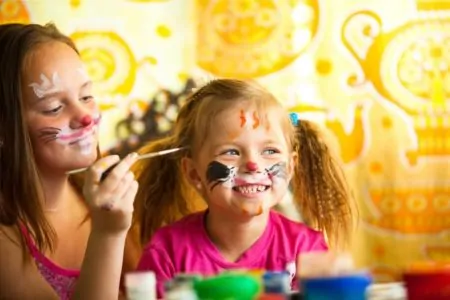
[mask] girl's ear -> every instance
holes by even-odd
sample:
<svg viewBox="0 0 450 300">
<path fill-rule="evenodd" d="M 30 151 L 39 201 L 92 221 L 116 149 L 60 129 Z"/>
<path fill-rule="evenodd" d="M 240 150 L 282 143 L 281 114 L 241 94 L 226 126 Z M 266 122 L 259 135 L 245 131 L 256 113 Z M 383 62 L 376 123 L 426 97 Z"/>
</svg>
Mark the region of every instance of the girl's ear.
<svg viewBox="0 0 450 300">
<path fill-rule="evenodd" d="M 293 178 L 296 166 L 297 166 L 299 157 L 297 152 L 292 152 L 290 155 L 290 157 L 288 163 L 288 179 L 289 181 Z"/>
<path fill-rule="evenodd" d="M 198 171 L 192 158 L 187 157 L 183 157 L 181 162 L 183 171 L 188 181 L 195 189 L 199 191 L 202 187 L 202 185 L 200 177 Z"/>
</svg>

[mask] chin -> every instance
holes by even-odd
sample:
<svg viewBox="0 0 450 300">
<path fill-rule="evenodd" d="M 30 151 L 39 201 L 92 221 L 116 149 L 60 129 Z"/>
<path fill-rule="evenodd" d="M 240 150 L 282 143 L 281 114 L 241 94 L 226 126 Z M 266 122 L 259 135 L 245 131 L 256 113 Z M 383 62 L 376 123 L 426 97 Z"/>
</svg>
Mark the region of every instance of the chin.
<svg viewBox="0 0 450 300">
<path fill-rule="evenodd" d="M 242 216 L 251 217 L 256 217 L 262 215 L 270 210 L 271 207 L 267 205 L 262 201 L 258 201 L 257 203 L 245 203 L 245 202 L 238 206 L 238 210 L 239 212 Z"/>
<path fill-rule="evenodd" d="M 79 153 L 72 156 L 68 158 L 64 158 L 67 163 L 64 167 L 69 171 L 75 169 L 88 167 L 92 165 L 97 159 L 97 152 L 96 150 L 88 154 L 83 154 Z"/>
</svg>

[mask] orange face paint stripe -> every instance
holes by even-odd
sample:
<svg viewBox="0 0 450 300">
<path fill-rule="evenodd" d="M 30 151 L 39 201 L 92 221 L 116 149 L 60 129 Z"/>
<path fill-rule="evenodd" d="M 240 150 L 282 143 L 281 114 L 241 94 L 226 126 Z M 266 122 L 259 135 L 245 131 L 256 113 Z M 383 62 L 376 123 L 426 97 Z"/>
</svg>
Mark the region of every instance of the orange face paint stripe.
<svg viewBox="0 0 450 300">
<path fill-rule="evenodd" d="M 253 114 L 254 123 L 253 124 L 253 129 L 257 129 L 255 128 L 259 127 L 260 123 L 260 120 L 258 116 L 256 110 Z"/>
<path fill-rule="evenodd" d="M 242 109 L 240 112 L 240 119 L 241 123 L 240 127 L 243 128 L 246 123 L 246 118 L 245 113 Z"/>
</svg>

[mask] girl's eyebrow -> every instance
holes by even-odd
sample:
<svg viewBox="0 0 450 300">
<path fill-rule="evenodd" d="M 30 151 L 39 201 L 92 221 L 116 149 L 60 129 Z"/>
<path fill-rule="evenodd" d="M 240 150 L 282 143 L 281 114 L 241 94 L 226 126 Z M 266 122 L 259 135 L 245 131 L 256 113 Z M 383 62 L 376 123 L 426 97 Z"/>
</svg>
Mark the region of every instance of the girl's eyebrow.
<svg viewBox="0 0 450 300">
<path fill-rule="evenodd" d="M 264 144 L 280 144 L 280 141 L 273 139 L 267 139 L 262 142 Z"/>
<path fill-rule="evenodd" d="M 37 103 L 48 100 L 54 98 L 59 95 L 63 94 L 65 92 L 63 91 L 56 91 L 44 95 L 42 98 L 38 98 L 36 101 L 36 103 Z M 92 85 L 92 81 L 90 80 L 89 80 L 85 82 L 80 86 L 80 89 L 82 89 Z"/>
<path fill-rule="evenodd" d="M 55 97 L 64 93 L 64 91 L 57 91 L 53 92 L 46 94 L 41 98 L 38 97 L 36 101 L 34 102 L 38 103 L 50 100 L 50 99 L 55 98 Z"/>
<path fill-rule="evenodd" d="M 90 80 L 89 80 L 85 82 L 80 86 L 80 89 L 84 88 L 88 86 L 92 85 L 92 81 Z"/>
</svg>

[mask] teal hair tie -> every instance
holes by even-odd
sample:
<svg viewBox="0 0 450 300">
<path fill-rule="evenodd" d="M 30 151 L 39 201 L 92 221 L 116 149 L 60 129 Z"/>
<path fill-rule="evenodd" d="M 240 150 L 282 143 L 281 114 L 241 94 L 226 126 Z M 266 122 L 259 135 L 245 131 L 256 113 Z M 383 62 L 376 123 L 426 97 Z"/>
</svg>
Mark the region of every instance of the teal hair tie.
<svg viewBox="0 0 450 300">
<path fill-rule="evenodd" d="M 298 125 L 299 121 L 298 114 L 294 112 L 293 112 L 289 114 L 290 119 L 293 125 L 296 126 Z"/>
</svg>

